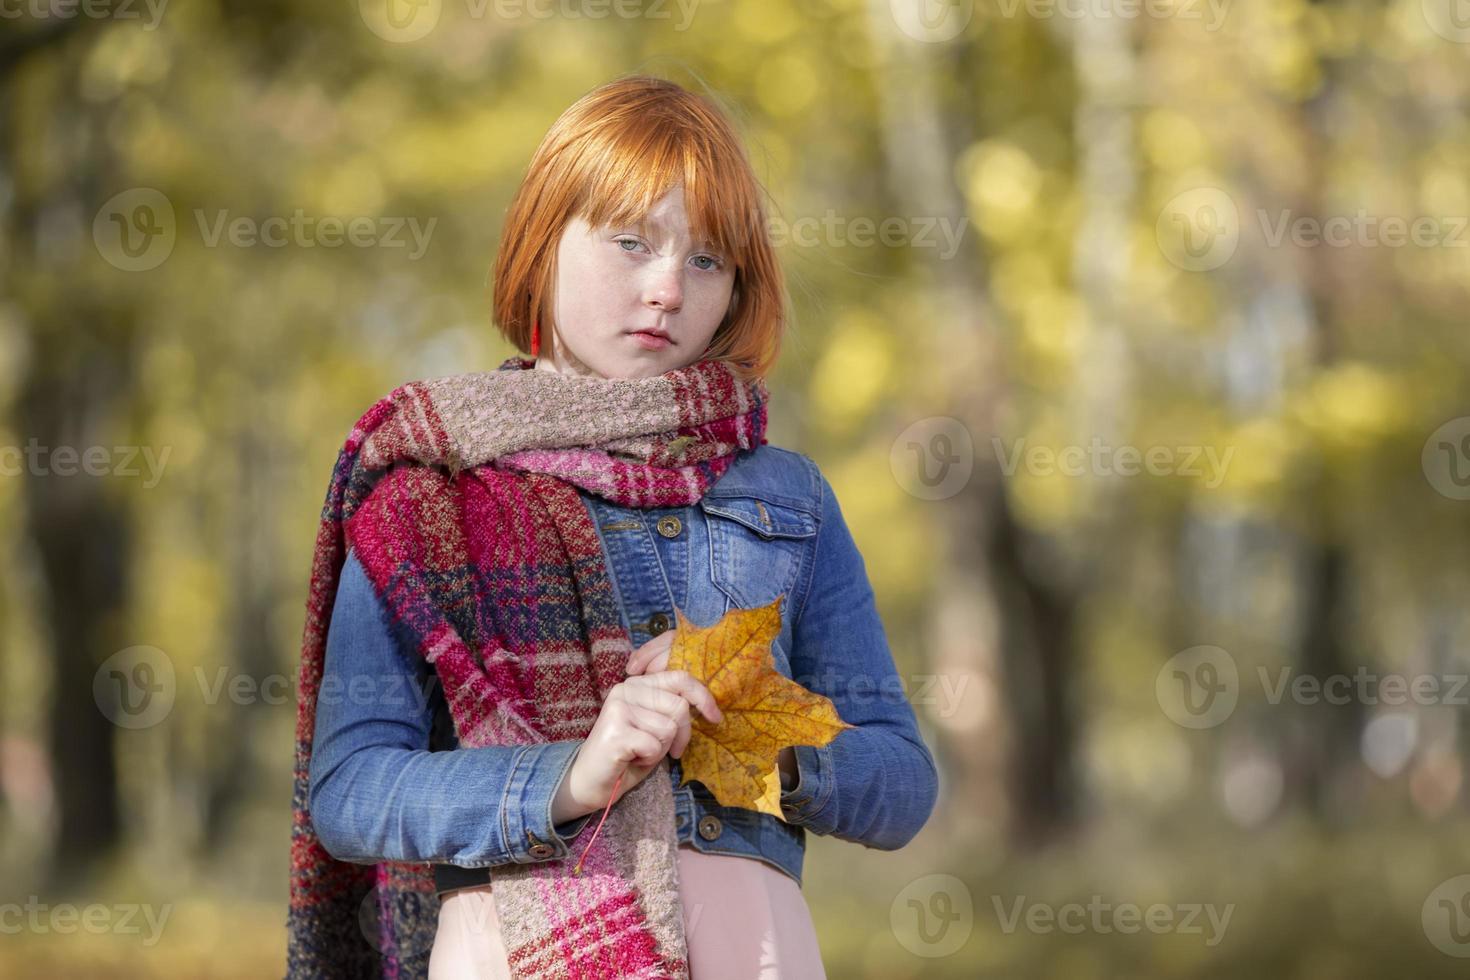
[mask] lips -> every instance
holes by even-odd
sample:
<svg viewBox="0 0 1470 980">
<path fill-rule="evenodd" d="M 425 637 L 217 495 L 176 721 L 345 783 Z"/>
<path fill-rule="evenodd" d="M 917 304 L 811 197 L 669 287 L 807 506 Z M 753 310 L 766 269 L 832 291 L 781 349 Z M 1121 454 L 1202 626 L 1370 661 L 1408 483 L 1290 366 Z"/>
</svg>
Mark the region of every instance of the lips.
<svg viewBox="0 0 1470 980">
<path fill-rule="evenodd" d="M 658 350 L 663 349 L 673 343 L 665 334 L 648 331 L 635 331 L 628 334 L 637 344 L 648 350 Z"/>
</svg>

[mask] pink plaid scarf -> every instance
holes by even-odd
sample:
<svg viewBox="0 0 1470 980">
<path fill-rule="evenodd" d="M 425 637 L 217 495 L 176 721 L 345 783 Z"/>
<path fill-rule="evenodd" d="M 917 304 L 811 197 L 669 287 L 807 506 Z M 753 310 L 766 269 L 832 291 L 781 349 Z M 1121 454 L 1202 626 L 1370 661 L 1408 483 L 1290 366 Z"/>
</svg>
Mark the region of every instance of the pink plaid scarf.
<svg viewBox="0 0 1470 980">
<path fill-rule="evenodd" d="M 393 618 L 406 623 L 442 683 L 462 747 L 574 740 L 589 734 L 606 692 L 622 680 L 631 649 L 590 514 L 575 487 L 634 508 L 696 503 L 742 451 L 765 443 L 767 391 L 762 380 L 744 382 L 727 363 L 708 359 L 654 378 L 604 380 L 534 370 L 532 361 L 512 356 L 496 370 L 411 383 L 396 389 L 361 417 L 338 456 L 317 536 L 301 660 L 294 783 L 288 977 L 425 977 L 439 910 L 430 864 L 387 861 L 371 866 L 336 861 L 320 846 L 306 806 L 314 721 L 329 619 L 347 548 L 353 548 Z M 491 887 L 513 978 L 688 978 L 687 952 L 675 866 L 674 804 L 666 760 L 614 806 L 576 877 L 575 858 L 494 867 Z M 598 824 L 594 818 L 571 844 L 579 857 Z"/>
</svg>

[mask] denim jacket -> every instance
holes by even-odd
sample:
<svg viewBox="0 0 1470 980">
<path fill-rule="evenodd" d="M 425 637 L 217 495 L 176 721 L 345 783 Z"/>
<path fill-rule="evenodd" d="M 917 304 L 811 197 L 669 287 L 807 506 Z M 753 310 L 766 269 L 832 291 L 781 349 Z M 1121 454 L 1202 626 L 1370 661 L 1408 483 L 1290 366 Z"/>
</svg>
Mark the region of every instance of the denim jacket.
<svg viewBox="0 0 1470 980">
<path fill-rule="evenodd" d="M 937 770 L 895 667 L 866 569 L 828 481 L 809 457 L 766 444 L 741 454 L 696 504 L 672 508 L 626 508 L 581 490 L 580 496 L 594 521 L 634 649 L 673 626 L 675 606 L 698 626 L 709 627 L 731 608 L 766 605 L 783 593 L 781 632 L 771 648 L 777 671 L 830 700 L 849 725 L 826 746 L 794 746 L 799 779 L 780 794 L 782 817 L 720 805 L 700 781 L 683 785 L 680 761 L 670 758 L 678 840 L 699 850 L 762 859 L 800 883 L 806 830 L 889 851 L 907 844 L 928 820 L 938 796 Z M 487 867 L 566 858 L 571 840 L 599 811 L 553 825 L 550 805 L 584 740 L 460 749 L 434 669 L 394 636 L 359 559 L 349 550 L 329 629 L 309 778 L 309 812 L 322 845 L 338 860 L 367 864 L 384 860 L 432 862 L 439 891 L 488 881 Z"/>
</svg>

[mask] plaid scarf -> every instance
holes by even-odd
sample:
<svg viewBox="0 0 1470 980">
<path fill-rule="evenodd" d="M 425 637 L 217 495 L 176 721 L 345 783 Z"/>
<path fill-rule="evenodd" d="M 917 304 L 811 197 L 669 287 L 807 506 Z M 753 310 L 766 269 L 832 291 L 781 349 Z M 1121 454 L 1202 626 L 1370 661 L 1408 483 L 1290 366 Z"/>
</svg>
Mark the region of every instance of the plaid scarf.
<svg viewBox="0 0 1470 980">
<path fill-rule="evenodd" d="M 300 665 L 294 780 L 288 967 L 289 978 L 425 978 L 440 906 L 429 864 L 386 861 L 371 866 L 336 861 L 321 847 L 307 807 L 314 720 L 329 621 L 347 548 L 353 548 L 393 620 L 404 625 L 442 683 L 459 741 L 464 748 L 585 738 L 632 652 L 594 525 L 575 487 L 630 507 L 682 506 L 698 501 L 742 451 L 765 443 L 767 391 L 762 380 L 744 382 L 722 361 L 704 360 L 650 379 L 597 379 L 536 370 L 532 361 L 512 356 L 496 370 L 410 383 L 393 391 L 362 415 L 339 454 L 317 534 Z M 688 978 L 687 952 L 675 865 L 677 841 L 668 757 L 612 808 L 577 877 L 570 872 L 598 824 L 588 820 L 566 859 L 494 867 L 492 891 L 513 978 Z"/>
</svg>

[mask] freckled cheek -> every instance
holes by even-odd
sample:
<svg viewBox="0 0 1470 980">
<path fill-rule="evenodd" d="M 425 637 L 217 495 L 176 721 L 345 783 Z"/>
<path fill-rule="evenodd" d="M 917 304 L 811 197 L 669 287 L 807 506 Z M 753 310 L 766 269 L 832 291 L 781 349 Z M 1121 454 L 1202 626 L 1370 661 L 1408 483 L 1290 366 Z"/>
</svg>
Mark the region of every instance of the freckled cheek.
<svg viewBox="0 0 1470 980">
<path fill-rule="evenodd" d="M 594 263 L 582 274 L 567 283 L 573 295 L 573 302 L 584 316 L 591 314 L 616 317 L 618 310 L 636 304 L 639 294 L 638 283 L 626 275 Z"/>
<path fill-rule="evenodd" d="M 722 318 L 730 302 L 731 290 L 725 284 L 706 283 L 690 289 L 686 297 L 687 312 L 698 312 L 702 319 L 712 318 L 716 323 Z"/>
</svg>

